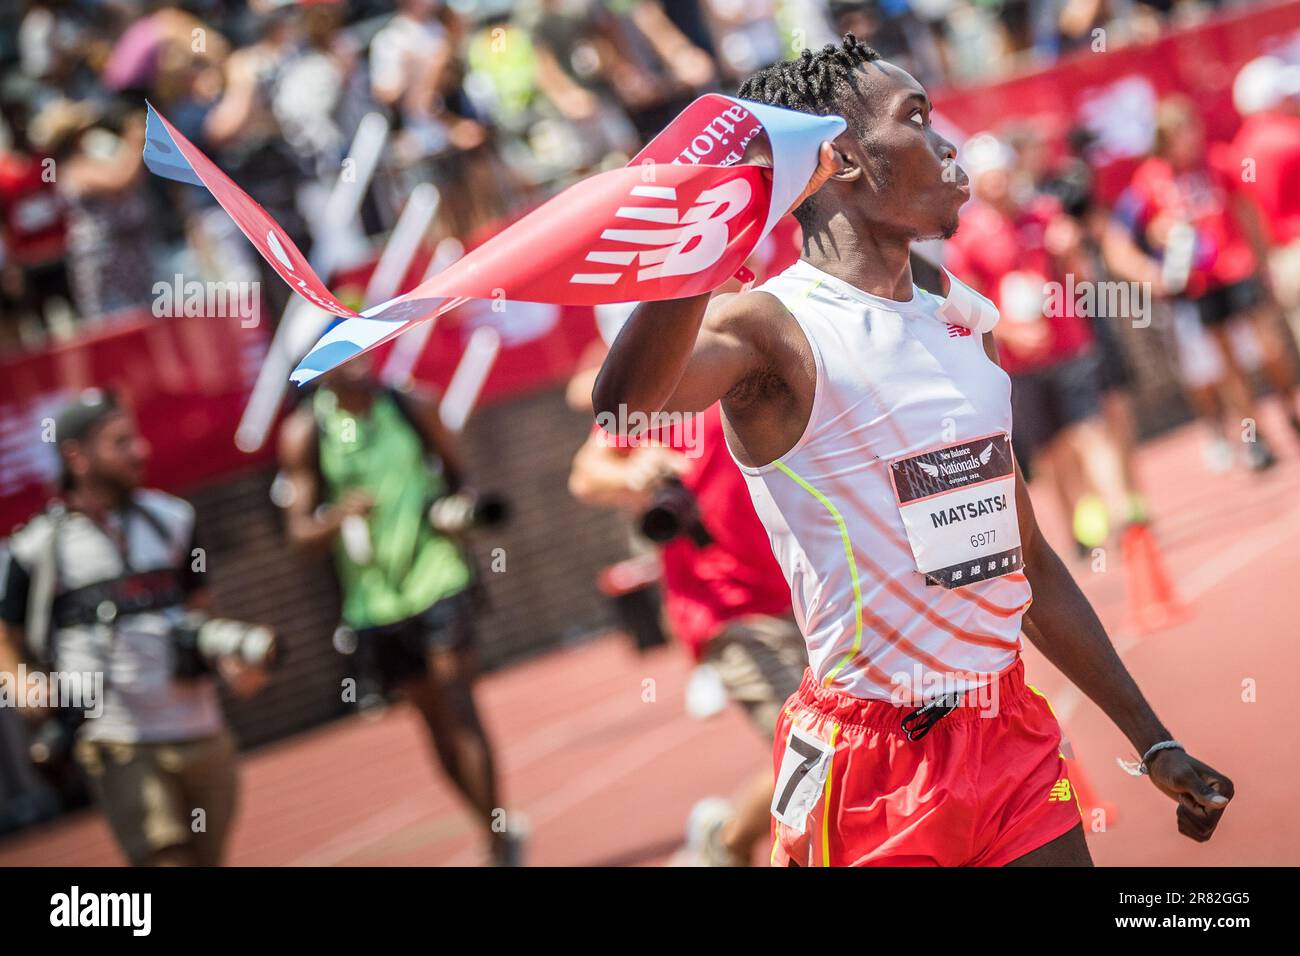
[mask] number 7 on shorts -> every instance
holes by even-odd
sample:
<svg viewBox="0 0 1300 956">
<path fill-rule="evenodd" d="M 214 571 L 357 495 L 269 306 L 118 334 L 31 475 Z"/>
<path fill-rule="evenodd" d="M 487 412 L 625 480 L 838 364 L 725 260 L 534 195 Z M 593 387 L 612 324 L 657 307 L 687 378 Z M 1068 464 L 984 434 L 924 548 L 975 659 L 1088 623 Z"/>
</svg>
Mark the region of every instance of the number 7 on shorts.
<svg viewBox="0 0 1300 956">
<path fill-rule="evenodd" d="M 807 818 L 822 791 L 834 751 L 833 746 L 796 727 L 792 727 L 777 778 L 771 811 L 777 820 L 799 833 L 804 833 Z"/>
</svg>

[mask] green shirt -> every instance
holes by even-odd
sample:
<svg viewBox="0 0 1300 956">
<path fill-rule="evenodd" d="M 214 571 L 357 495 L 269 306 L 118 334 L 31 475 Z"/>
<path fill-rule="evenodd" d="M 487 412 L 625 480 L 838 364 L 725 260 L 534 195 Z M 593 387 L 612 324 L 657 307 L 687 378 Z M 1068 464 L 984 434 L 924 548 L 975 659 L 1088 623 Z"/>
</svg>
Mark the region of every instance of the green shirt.
<svg viewBox="0 0 1300 956">
<path fill-rule="evenodd" d="M 350 491 L 365 490 L 375 503 L 367 519 L 373 555 L 365 566 L 349 558 L 339 537 L 334 546 L 343 594 L 343 621 L 353 628 L 383 626 L 419 614 L 441 599 L 465 590 L 470 585 L 470 571 L 458 543 L 432 529 L 426 516 L 430 504 L 448 491 L 445 478 L 426 463 L 424 442 L 388 392 L 376 392 L 368 415 L 355 415 L 339 407 L 336 395 L 322 386 L 313 397 L 313 409 L 318 426 L 320 467 L 329 500 L 338 500 Z"/>
</svg>

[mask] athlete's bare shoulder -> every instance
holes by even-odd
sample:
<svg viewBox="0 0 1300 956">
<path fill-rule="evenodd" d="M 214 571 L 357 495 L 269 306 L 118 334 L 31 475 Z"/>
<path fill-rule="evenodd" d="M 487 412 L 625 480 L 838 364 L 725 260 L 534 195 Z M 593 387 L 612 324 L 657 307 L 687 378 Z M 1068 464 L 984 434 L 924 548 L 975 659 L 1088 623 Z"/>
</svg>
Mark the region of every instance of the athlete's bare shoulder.
<svg viewBox="0 0 1300 956">
<path fill-rule="evenodd" d="M 758 290 L 736 293 L 720 293 L 711 299 L 704 320 L 705 327 L 719 333 L 736 335 L 753 341 L 758 346 L 766 336 L 770 336 L 774 328 L 794 320 L 780 300 L 769 293 Z"/>
<path fill-rule="evenodd" d="M 743 343 L 751 353 L 750 371 L 738 380 L 722 399 L 727 424 L 734 449 L 745 464 L 763 465 L 788 450 L 802 432 L 810 416 L 816 381 L 816 367 L 811 348 L 801 327 L 779 298 L 767 292 L 754 290 L 743 293 L 720 295 L 711 303 L 704 320 L 705 330 Z"/>
<path fill-rule="evenodd" d="M 742 343 L 753 352 L 752 370 L 728 393 L 729 404 L 737 410 L 750 399 L 759 398 L 779 382 L 790 390 L 801 390 L 801 380 L 807 372 L 809 385 L 816 373 L 810 348 L 795 319 L 777 297 L 764 291 L 753 290 L 743 293 L 727 293 L 716 296 L 710 303 L 703 324 L 707 331 Z"/>
</svg>

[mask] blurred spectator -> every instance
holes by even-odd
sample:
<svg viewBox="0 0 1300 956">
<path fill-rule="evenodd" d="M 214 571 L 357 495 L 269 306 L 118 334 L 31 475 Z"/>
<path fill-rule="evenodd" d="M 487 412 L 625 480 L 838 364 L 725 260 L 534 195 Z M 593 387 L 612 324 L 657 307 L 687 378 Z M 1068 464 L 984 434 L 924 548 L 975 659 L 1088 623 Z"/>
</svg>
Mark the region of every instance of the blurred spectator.
<svg viewBox="0 0 1300 956">
<path fill-rule="evenodd" d="M 1027 473 L 1047 472 L 1065 517 L 1071 520 L 1078 547 L 1085 554 L 1105 543 L 1111 527 L 1107 509 L 1125 523 L 1142 518 L 1125 483 L 1117 446 L 1102 424 L 1098 360 L 1087 318 L 1081 314 L 1072 291 L 1083 276 L 1072 276 L 1082 238 L 1081 229 L 1053 197 L 1030 189 L 1012 190 L 1017 175 L 1032 172 L 1019 168 L 1014 151 L 990 134 L 980 134 L 963 146 L 962 159 L 970 174 L 974 201 L 963 210 L 960 228 L 947 247 L 947 267 L 996 303 L 1003 317 L 994 330 L 1002 365 L 1011 378 L 1016 453 Z"/>
<path fill-rule="evenodd" d="M 1239 170 L 1227 167 L 1223 151 L 1216 151 L 1213 162 L 1201 121 L 1191 103 L 1183 97 L 1170 97 L 1159 104 L 1153 153 L 1135 170 L 1130 185 L 1116 206 L 1117 227 L 1107 233 L 1107 259 L 1113 271 L 1130 280 L 1148 282 L 1158 295 L 1189 302 L 1222 355 L 1223 374 L 1215 389 L 1198 388 L 1191 393 L 1203 417 L 1221 430 L 1225 441 L 1235 444 L 1237 427 L 1222 419 L 1222 405 L 1232 410 L 1234 421 L 1258 422 L 1248 375 L 1234 347 L 1230 327 L 1236 322 L 1250 328 L 1259 343 L 1264 373 L 1283 399 L 1292 428 L 1300 435 L 1300 413 L 1297 409 L 1294 380 L 1285 355 L 1276 308 L 1266 271 L 1266 243 L 1258 211 L 1238 190 Z M 1250 467 L 1261 471 L 1275 462 L 1269 441 L 1253 427 L 1244 447 Z"/>
<path fill-rule="evenodd" d="M 297 155 L 300 166 L 315 176 L 332 182 L 368 100 L 369 91 L 364 89 L 364 74 L 357 42 L 342 31 L 344 9 L 341 0 L 306 5 L 301 12 L 301 39 L 283 66 L 277 88 L 273 91 L 272 108 L 287 143 Z"/>
<path fill-rule="evenodd" d="M 777 21 L 778 5 L 776 0 L 701 0 L 712 27 L 719 65 L 725 79 L 732 85 L 737 85 L 752 73 L 785 57 L 788 45 L 784 41 Z"/>
<path fill-rule="evenodd" d="M 1300 306 L 1300 99 L 1300 66 L 1289 65 L 1273 57 L 1260 57 L 1244 66 L 1234 82 L 1234 103 L 1244 122 L 1229 148 L 1228 163 L 1237 173 L 1237 189 L 1255 204 L 1273 249 L 1269 261 L 1269 273 L 1277 301 L 1293 321 L 1293 328 L 1300 335 L 1300 322 L 1295 322 Z"/>
<path fill-rule="evenodd" d="M 0 588 L 0 679 L 12 679 L 27 662 L 82 681 L 79 701 L 28 701 L 21 714 L 35 726 L 32 751 L 37 762 L 53 763 L 72 747 L 124 855 L 132 865 L 219 865 L 234 814 L 237 789 L 234 744 L 226 728 L 214 678 L 217 674 L 239 694 L 252 694 L 265 683 L 265 673 L 242 652 L 243 639 L 256 635 L 269 659 L 270 632 L 226 621 L 218 625 L 237 641 L 223 641 L 220 653 L 204 637 L 194 612 L 206 606 L 208 595 L 196 558 L 193 508 L 185 501 L 140 485 L 148 450 L 130 414 L 105 393 L 89 392 L 61 412 L 55 424 L 63 475 L 63 495 L 12 536 Z M 195 826 L 194 808 L 202 808 L 203 826 Z"/>
<path fill-rule="evenodd" d="M 581 137 L 592 141 L 594 147 L 582 158 L 587 165 L 596 163 L 607 153 L 629 155 L 655 135 L 699 92 L 713 83 L 716 73 L 706 54 L 681 32 L 658 3 L 647 0 L 618 4 L 592 0 L 540 0 L 539 8 L 530 18 L 530 29 L 536 44 L 539 88 L 565 119 L 576 126 Z"/>
<path fill-rule="evenodd" d="M 370 48 L 371 87 L 375 100 L 390 111 L 397 125 L 393 152 L 402 175 L 392 203 L 398 208 L 415 183 L 431 180 L 440 189 L 439 217 L 447 234 L 464 237 L 505 214 L 519 196 L 518 178 L 498 158 L 488 125 L 462 87 L 466 70 L 462 52 L 469 31 L 461 15 L 436 0 L 402 0 L 394 17 L 375 35 Z"/>
<path fill-rule="evenodd" d="M 878 51 L 882 57 L 904 68 L 926 86 L 935 86 L 944 82 L 943 62 L 938 43 L 928 25 L 918 17 L 907 0 L 832 0 L 829 6 L 835 36 L 850 33 Z"/>
<path fill-rule="evenodd" d="M 1124 483 L 1130 494 L 1129 521 L 1136 521 L 1146 517 L 1145 501 L 1136 469 L 1136 432 L 1133 391 L 1136 375 L 1122 344 L 1119 330 L 1121 321 L 1146 322 L 1153 316 L 1111 314 L 1109 296 L 1097 295 L 1088 317 L 1098 355 L 1098 379 L 1101 391 L 1103 420 L 1120 456 Z M 1114 280 L 1105 265 L 1102 249 L 1111 211 L 1095 199 L 1093 169 L 1085 157 L 1095 138 L 1085 129 L 1077 127 L 1066 135 L 1068 155 L 1058 167 L 1043 179 L 1043 190 L 1061 204 L 1063 213 L 1077 223 L 1080 239 L 1067 266 L 1080 280 L 1090 282 L 1097 288 Z"/>
<path fill-rule="evenodd" d="M 17 38 L 20 70 L 30 79 L 40 81 L 36 95 L 39 101 L 32 106 L 39 108 L 47 104 L 57 94 L 77 98 L 93 93 L 97 82 L 94 68 L 106 45 L 103 37 L 96 34 L 91 12 L 85 5 L 71 0 L 42 0 L 30 4 L 20 23 Z"/>
<path fill-rule="evenodd" d="M 305 254 L 310 254 L 310 233 L 298 202 L 298 193 L 306 171 L 285 139 L 272 107 L 284 67 L 296 49 L 294 11 L 279 8 L 255 20 L 255 41 L 234 51 L 224 60 L 221 93 L 209 105 L 200 99 L 207 91 L 204 74 L 197 74 L 191 92 L 200 126 L 194 141 L 255 200 L 261 204 Z M 264 259 L 248 252 L 239 238 L 227 230 L 217 241 L 238 242 L 260 277 L 262 294 L 270 314 L 278 320 L 293 294 Z M 210 197 L 200 196 L 192 200 L 218 214 Z M 208 229 L 223 230 L 217 223 L 207 221 Z M 244 266 L 239 272 L 247 274 L 250 267 Z"/>
<path fill-rule="evenodd" d="M 436 523 L 435 508 L 469 492 L 458 456 L 433 400 L 383 387 L 374 376 L 368 359 L 360 358 L 323 376 L 320 385 L 285 423 L 280 438 L 280 458 L 289 492 L 284 503 L 290 543 L 306 553 L 332 550 L 343 594 L 343 621 L 353 638 L 360 695 L 392 696 L 408 702 L 422 717 L 440 764 L 475 816 L 497 864 L 518 865 L 521 846 L 519 829 L 502 825 L 494 752 L 473 697 L 473 682 L 478 672 L 475 634 L 478 576 L 461 534 L 469 528 L 450 529 Z"/>
<path fill-rule="evenodd" d="M 28 139 L 29 113 L 24 96 L 8 89 L 0 95 L 0 113 L 8 141 L 0 150 L 0 246 L 4 251 L 4 261 L 0 263 L 0 300 L 6 320 L 0 328 L 0 342 L 17 338 L 18 321 L 26 315 L 37 315 L 47 329 L 55 325 L 59 315 L 69 314 L 72 296 L 65 263 L 67 222 L 63 201 L 55 185 L 55 167 L 53 159 L 33 149 Z"/>
<path fill-rule="evenodd" d="M 142 181 L 145 119 L 142 112 L 129 115 L 118 137 L 104 127 L 100 110 L 89 101 L 60 100 L 45 108 L 31 123 L 31 143 L 55 161 L 57 187 L 67 208 L 68 225 L 67 240 L 68 267 L 77 311 L 82 320 L 93 320 L 113 312 L 149 303 L 152 294 L 154 229 L 151 211 Z"/>
<path fill-rule="evenodd" d="M 463 150 L 475 148 L 486 139 L 482 124 L 463 114 L 463 104 L 458 103 L 460 76 L 458 48 L 465 35 L 464 21 L 436 0 L 399 0 L 397 13 L 373 39 L 370 53 L 371 87 L 376 100 L 393 111 L 399 121 L 408 160 L 444 152 L 450 145 Z"/>
</svg>

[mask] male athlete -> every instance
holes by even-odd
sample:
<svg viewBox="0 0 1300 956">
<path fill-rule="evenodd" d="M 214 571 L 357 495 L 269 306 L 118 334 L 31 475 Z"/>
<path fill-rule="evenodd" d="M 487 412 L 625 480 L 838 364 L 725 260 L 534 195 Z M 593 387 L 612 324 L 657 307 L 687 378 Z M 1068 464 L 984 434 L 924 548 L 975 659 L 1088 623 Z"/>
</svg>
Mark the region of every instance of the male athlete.
<svg viewBox="0 0 1300 956">
<path fill-rule="evenodd" d="M 1143 758 L 1136 768 L 1178 803 L 1178 829 L 1198 842 L 1209 839 L 1234 791 L 1228 778 L 1187 754 L 1159 721 L 1120 661 L 1093 610 L 1037 528 L 1027 491 L 1010 455 L 1010 387 L 990 341 L 938 318 L 944 301 L 913 286 L 909 258 L 911 241 L 952 235 L 969 192 L 951 146 L 930 127 L 930 101 L 916 80 L 849 35 L 840 45 L 766 68 L 740 87 L 741 98 L 849 121 L 846 132 L 821 148 L 819 169 L 793 209 L 805 232 L 802 259 L 781 275 L 746 293 L 643 303 L 620 332 L 593 387 L 594 411 L 694 412 L 721 400 L 727 438 L 788 581 L 811 664 L 800 691 L 789 699 L 777 732 L 773 862 L 778 865 L 1091 865 L 1060 747 L 1060 730 L 1045 700 L 1024 683 L 1019 631 L 1108 714 Z M 949 297 L 975 295 L 954 278 Z"/>
</svg>

